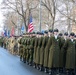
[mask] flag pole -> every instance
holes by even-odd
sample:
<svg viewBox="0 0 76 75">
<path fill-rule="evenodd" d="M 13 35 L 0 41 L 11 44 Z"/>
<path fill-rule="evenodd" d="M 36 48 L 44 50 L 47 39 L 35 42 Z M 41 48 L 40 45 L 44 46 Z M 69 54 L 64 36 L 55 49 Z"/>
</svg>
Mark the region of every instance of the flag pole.
<svg viewBox="0 0 76 75">
<path fill-rule="evenodd" d="M 39 9 L 39 30 L 41 33 L 41 0 L 40 0 Z"/>
</svg>

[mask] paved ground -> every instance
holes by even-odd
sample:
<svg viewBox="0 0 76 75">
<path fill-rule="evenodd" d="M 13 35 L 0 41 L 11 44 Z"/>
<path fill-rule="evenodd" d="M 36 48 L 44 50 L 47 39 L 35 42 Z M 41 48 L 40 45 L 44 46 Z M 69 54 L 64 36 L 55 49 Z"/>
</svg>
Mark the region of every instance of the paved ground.
<svg viewBox="0 0 76 75">
<path fill-rule="evenodd" d="M 20 61 L 18 56 L 11 55 L 8 51 L 2 48 L 0 48 L 0 75 L 49 75 L 47 74 L 46 74 L 35 69 L 34 68 L 27 65 Z"/>
</svg>

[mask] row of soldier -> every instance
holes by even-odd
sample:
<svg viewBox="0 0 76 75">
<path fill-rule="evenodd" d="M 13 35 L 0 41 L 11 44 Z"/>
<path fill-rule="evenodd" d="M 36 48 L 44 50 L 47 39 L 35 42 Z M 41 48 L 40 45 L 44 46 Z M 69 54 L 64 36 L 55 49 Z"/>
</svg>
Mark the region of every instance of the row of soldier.
<svg viewBox="0 0 76 75">
<path fill-rule="evenodd" d="M 13 36 L 9 37 L 5 36 L 7 37 L 0 37 L 0 46 L 3 47 L 3 48 L 8 50 L 11 54 L 15 54 L 19 55 L 19 43 L 18 42 L 21 37 L 19 36 Z"/>
<path fill-rule="evenodd" d="M 75 75 L 76 61 L 75 56 L 76 58 L 76 42 L 75 38 L 76 38 L 75 34 L 73 32 L 68 35 L 67 31 L 64 35 L 64 38 L 61 33 L 59 35 L 58 31 L 59 33 L 58 29 L 56 29 L 53 31 L 54 30 L 45 31 L 44 34 L 39 32 L 36 34 L 33 33 L 29 34 L 23 35 L 19 42 L 20 45 L 19 50 L 20 56 L 20 60 L 21 60 L 25 63 L 30 64 L 28 65 L 33 65 L 33 67 L 34 67 L 40 70 L 40 71 L 44 70 L 44 71 L 49 73 L 50 74 L 54 74 L 54 75 L 62 73 L 66 73 L 68 75 Z"/>
<path fill-rule="evenodd" d="M 62 33 L 59 33 L 58 29 L 56 29 L 53 31 L 54 30 L 45 31 L 44 34 L 40 32 L 35 33 L 37 34 L 33 33 L 27 33 L 24 35 L 16 37 L 13 37 L 13 36 L 9 38 L 7 37 L 3 37 L 5 38 L 1 37 L 0 40 L 0 46 L 5 48 L 9 50 L 9 52 L 13 53 L 11 54 L 16 54 L 20 55 L 20 60 L 38 69 L 38 70 L 46 72 L 50 74 L 55 74 L 53 75 L 65 73 L 68 75 L 75 75 L 76 63 L 76 58 L 75 60 L 76 54 L 76 41 L 75 39 L 76 37 L 74 33 L 70 33 L 69 36 L 67 32 L 62 35 Z"/>
</svg>

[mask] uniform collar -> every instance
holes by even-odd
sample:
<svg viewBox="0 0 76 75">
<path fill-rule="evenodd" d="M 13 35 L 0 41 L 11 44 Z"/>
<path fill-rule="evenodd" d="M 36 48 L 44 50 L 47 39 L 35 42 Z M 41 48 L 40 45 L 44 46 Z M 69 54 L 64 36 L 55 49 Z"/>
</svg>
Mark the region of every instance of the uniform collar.
<svg viewBox="0 0 76 75">
<path fill-rule="evenodd" d="M 56 35 L 54 35 L 55 39 L 57 39 L 59 37 Z"/>
</svg>

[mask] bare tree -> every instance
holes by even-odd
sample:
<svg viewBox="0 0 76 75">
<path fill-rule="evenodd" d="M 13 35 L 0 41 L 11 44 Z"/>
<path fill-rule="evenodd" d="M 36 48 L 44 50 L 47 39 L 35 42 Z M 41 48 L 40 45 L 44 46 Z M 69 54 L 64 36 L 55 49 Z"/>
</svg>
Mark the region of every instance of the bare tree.
<svg viewBox="0 0 76 75">
<path fill-rule="evenodd" d="M 50 18 L 50 24 L 52 25 L 48 26 L 53 29 L 54 29 L 54 25 L 56 13 L 56 4 L 55 0 L 42 0 L 41 4 L 42 2 L 42 6 L 44 6 L 48 11 L 50 15 L 49 14 Z"/>
<path fill-rule="evenodd" d="M 68 25 L 67 30 L 69 33 L 72 31 L 72 23 L 73 21 L 76 25 L 76 21 L 74 17 L 73 19 L 74 12 L 72 15 L 73 9 L 73 8 L 75 5 L 75 0 L 61 0 L 62 5 L 64 5 L 64 8 L 60 9 L 59 10 L 60 6 L 55 8 L 57 9 L 57 11 L 67 19 L 65 19 L 67 22 L 67 27 Z"/>
<path fill-rule="evenodd" d="M 57 26 L 55 25 L 59 25 L 58 28 L 59 26 L 60 28 L 60 24 L 63 24 L 65 27 L 67 24 L 68 28 L 67 29 L 70 33 L 71 31 L 71 26 L 73 21 L 76 25 L 76 20 L 73 14 L 71 14 L 75 5 L 76 5 L 76 0 L 41 0 L 42 10 L 42 16 L 41 14 L 42 18 L 41 18 L 43 26 L 44 24 L 49 25 L 49 28 L 55 29 L 53 28 Z M 11 0 L 13 1 L 8 0 L 4 0 L 3 4 L 5 4 L 7 9 L 12 10 L 11 12 L 14 11 L 17 13 L 20 18 L 22 18 L 22 22 L 24 22 L 26 30 L 27 31 L 29 23 L 30 15 L 30 14 L 34 13 L 33 14 L 35 21 L 37 20 L 37 24 L 39 20 L 38 16 L 39 18 L 39 10 L 38 6 L 39 4 L 39 0 Z M 14 26 L 16 23 L 12 18 L 12 21 L 11 21 L 13 24 Z M 38 3 L 37 4 L 33 1 L 37 1 Z M 33 10 L 35 11 L 32 11 Z"/>
<path fill-rule="evenodd" d="M 31 1 L 29 0 L 24 0 L 26 1 L 22 0 L 15 0 L 9 1 L 11 0 L 6 0 L 2 3 L 7 6 L 7 10 L 8 8 L 11 9 L 17 13 L 18 13 L 18 16 L 19 14 L 22 18 L 25 25 L 26 30 L 27 32 L 28 26 L 27 21 L 29 20 L 29 16 L 28 17 L 27 19 L 27 15 L 29 15 L 30 15 L 32 9 L 34 9 L 38 6 L 36 4 L 36 6 L 32 8 L 31 6 L 30 8 L 30 5 L 32 0 Z M 27 14 L 27 11 L 29 11 L 29 13 Z M 27 2 L 31 2 L 30 3 L 29 3 Z"/>
</svg>

